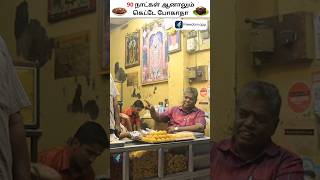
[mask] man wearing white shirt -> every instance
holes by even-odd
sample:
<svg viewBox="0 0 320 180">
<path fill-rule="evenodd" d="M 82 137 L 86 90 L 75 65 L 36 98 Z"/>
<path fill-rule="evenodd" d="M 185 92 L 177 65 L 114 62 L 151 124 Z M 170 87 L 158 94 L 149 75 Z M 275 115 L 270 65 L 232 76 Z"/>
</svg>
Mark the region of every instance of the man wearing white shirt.
<svg viewBox="0 0 320 180">
<path fill-rule="evenodd" d="M 24 129 L 24 125 L 19 111 L 25 107 L 32 105 L 31 104 L 25 92 L 17 75 L 9 53 L 5 43 L 0 35 L 0 180 L 30 180 L 30 164 Z"/>
<path fill-rule="evenodd" d="M 111 74 L 110 75 L 110 129 L 110 139 L 114 138 L 115 135 L 119 137 L 120 131 L 121 133 L 120 125 L 119 110 L 116 97 L 116 96 L 120 94 L 118 92 Z"/>
</svg>

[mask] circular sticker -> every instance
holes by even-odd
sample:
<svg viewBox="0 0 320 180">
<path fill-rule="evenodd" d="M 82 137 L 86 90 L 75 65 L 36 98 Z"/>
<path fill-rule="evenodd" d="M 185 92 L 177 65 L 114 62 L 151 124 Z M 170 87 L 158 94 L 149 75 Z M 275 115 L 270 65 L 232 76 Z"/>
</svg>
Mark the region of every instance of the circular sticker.
<svg viewBox="0 0 320 180">
<path fill-rule="evenodd" d="M 200 91 L 200 95 L 203 97 L 207 95 L 208 92 L 206 88 L 202 88 Z"/>
<path fill-rule="evenodd" d="M 311 96 L 310 89 L 305 83 L 299 82 L 297 83 L 296 83 L 289 89 L 288 96 L 288 104 L 291 109 L 295 112 L 297 113 L 301 113 L 303 112 L 310 106 L 311 102 Z"/>
</svg>

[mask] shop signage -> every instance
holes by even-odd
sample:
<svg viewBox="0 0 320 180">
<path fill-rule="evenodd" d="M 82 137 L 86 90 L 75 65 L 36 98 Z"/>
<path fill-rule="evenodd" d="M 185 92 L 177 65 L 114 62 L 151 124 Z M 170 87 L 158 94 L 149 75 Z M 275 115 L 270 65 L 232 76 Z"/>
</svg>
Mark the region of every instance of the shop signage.
<svg viewBox="0 0 320 180">
<path fill-rule="evenodd" d="M 288 99 L 288 105 L 291 109 L 292 110 L 297 113 L 301 113 L 303 112 L 310 106 L 311 102 L 311 97 L 310 88 L 305 83 L 301 82 L 296 82 L 298 83 L 293 84 L 290 89 L 289 89 L 287 101 Z"/>
<path fill-rule="evenodd" d="M 200 91 L 200 95 L 203 97 L 204 97 L 208 94 L 208 90 L 206 88 L 202 88 Z"/>
</svg>

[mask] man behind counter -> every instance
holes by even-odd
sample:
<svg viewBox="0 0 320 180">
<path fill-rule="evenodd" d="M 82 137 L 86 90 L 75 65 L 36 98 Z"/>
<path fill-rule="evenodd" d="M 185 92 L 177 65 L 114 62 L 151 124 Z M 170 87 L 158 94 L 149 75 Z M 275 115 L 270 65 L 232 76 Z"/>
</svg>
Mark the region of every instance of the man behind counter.
<svg viewBox="0 0 320 180">
<path fill-rule="evenodd" d="M 183 102 L 181 106 L 175 106 L 164 112 L 159 114 L 156 112 L 154 107 L 151 103 L 146 100 L 147 105 L 145 108 L 149 110 L 152 118 L 156 121 L 161 122 L 167 122 L 169 123 L 168 132 L 170 133 L 184 131 L 200 132 L 204 132 L 204 131 L 206 124 L 205 115 L 204 111 L 201 110 L 195 106 L 197 99 L 198 94 L 197 89 L 196 89 L 192 87 L 188 87 L 184 92 L 184 97 Z"/>
</svg>

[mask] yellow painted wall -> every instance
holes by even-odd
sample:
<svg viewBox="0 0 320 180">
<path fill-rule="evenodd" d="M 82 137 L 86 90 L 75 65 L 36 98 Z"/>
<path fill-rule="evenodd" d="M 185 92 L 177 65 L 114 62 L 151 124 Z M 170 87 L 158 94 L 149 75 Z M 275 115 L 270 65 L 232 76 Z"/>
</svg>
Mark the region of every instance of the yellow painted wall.
<svg viewBox="0 0 320 180">
<path fill-rule="evenodd" d="M 311 84 L 312 72 L 319 71 L 320 68 L 316 59 L 313 63 L 307 64 L 279 65 L 268 68 L 263 68 L 260 70 L 255 69 L 252 65 L 252 57 L 249 51 L 249 34 L 250 24 L 243 23 L 246 17 L 260 17 L 273 16 L 286 13 L 300 11 L 319 12 L 320 8 L 320 2 L 316 1 L 282 0 L 273 1 L 259 0 L 240 0 L 242 1 L 236 1 L 236 64 L 237 70 L 236 77 L 237 79 L 235 87 L 239 88 L 244 82 L 254 79 L 265 80 L 273 83 L 279 87 L 282 98 L 282 108 L 280 118 L 281 121 L 277 130 L 274 140 L 281 145 L 303 156 L 308 156 L 314 159 L 319 165 L 320 161 L 320 157 L 319 144 L 316 130 L 315 131 L 315 136 L 292 136 L 284 135 L 284 129 L 290 128 L 307 129 L 311 128 L 316 129 L 316 120 L 312 110 L 312 104 L 304 113 L 295 113 L 288 107 L 287 98 L 289 88 L 296 82 L 301 81 L 306 83 L 311 88 Z"/>
<path fill-rule="evenodd" d="M 82 98 L 83 104 L 92 99 L 96 99 L 98 105 L 100 109 L 100 113 L 97 121 L 106 126 L 106 118 L 105 114 L 106 104 L 106 98 L 107 94 L 106 89 L 108 81 L 102 77 L 99 73 L 101 67 L 98 52 L 98 12 L 93 13 L 51 24 L 47 22 L 47 1 L 27 1 L 29 6 L 29 19 L 39 19 L 42 26 L 46 28 L 48 36 L 52 38 L 88 30 L 90 31 L 90 78 L 95 80 L 96 87 L 94 91 L 87 84 L 86 77 L 79 77 L 76 83 L 74 78 L 67 78 L 56 80 L 54 78 L 54 56 L 45 66 L 41 68 L 41 85 L 40 96 L 41 105 L 40 122 L 43 133 L 39 143 L 39 151 L 52 147 L 56 145 L 65 143 L 68 138 L 73 135 L 79 126 L 89 118 L 86 114 L 72 113 L 67 112 L 67 105 L 71 103 L 73 98 L 77 82 L 82 85 Z M 0 1 L 0 33 L 4 38 L 8 45 L 10 52 L 14 59 L 17 59 L 16 50 L 16 45 L 14 35 L 15 8 L 22 0 L 12 0 L 10 1 Z M 93 165 L 97 175 L 106 174 L 106 156 L 104 153 Z M 102 1 L 98 1 L 97 7 L 102 7 L 98 4 Z M 62 93 L 65 88 L 65 95 Z"/>
<path fill-rule="evenodd" d="M 211 66 L 211 100 L 212 104 L 211 111 L 211 129 L 211 137 L 214 141 L 218 141 L 227 137 L 230 135 L 230 128 L 234 120 L 235 87 L 236 59 L 237 50 L 236 43 L 236 18 L 237 14 L 236 7 L 236 0 L 230 0 L 226 1 L 222 0 L 213 1 L 213 8 L 211 22 L 211 26 L 213 30 L 211 36 L 212 39 L 211 44 L 212 51 Z"/>
<path fill-rule="evenodd" d="M 142 97 L 142 100 L 146 99 L 153 104 L 157 104 L 164 101 L 164 99 L 169 99 L 169 106 L 179 105 L 182 103 L 183 89 L 189 86 L 195 87 L 199 90 L 203 87 L 208 87 L 210 81 L 198 83 L 189 83 L 188 79 L 185 77 L 187 68 L 198 65 L 209 65 L 210 59 L 210 50 L 190 54 L 186 52 L 186 39 L 187 33 L 183 32 L 181 36 L 181 51 L 169 55 L 169 77 L 167 82 L 141 86 L 141 66 L 132 67 L 132 68 L 125 69 L 125 37 L 127 33 L 130 33 L 139 29 L 140 31 L 140 48 L 142 45 L 142 30 L 141 28 L 144 24 L 149 23 L 155 19 L 135 19 L 128 22 L 126 26 L 121 26 L 112 30 L 111 32 L 110 39 L 111 48 L 110 50 L 111 72 L 114 78 L 114 64 L 118 61 L 120 66 L 124 69 L 126 73 L 138 72 L 138 87 Z M 127 87 L 126 80 L 123 87 L 124 108 L 129 106 L 138 98 L 132 98 L 131 95 L 133 90 L 133 86 Z M 209 105 L 199 105 L 199 107 L 208 112 L 210 111 Z M 157 89 L 155 94 L 153 94 L 155 86 Z M 118 89 L 120 92 L 120 84 L 118 84 Z M 141 48 L 140 49 L 140 58 L 142 53 Z M 199 95 L 198 99 L 200 100 L 201 96 Z M 142 115 L 145 112 L 141 112 Z"/>
</svg>

